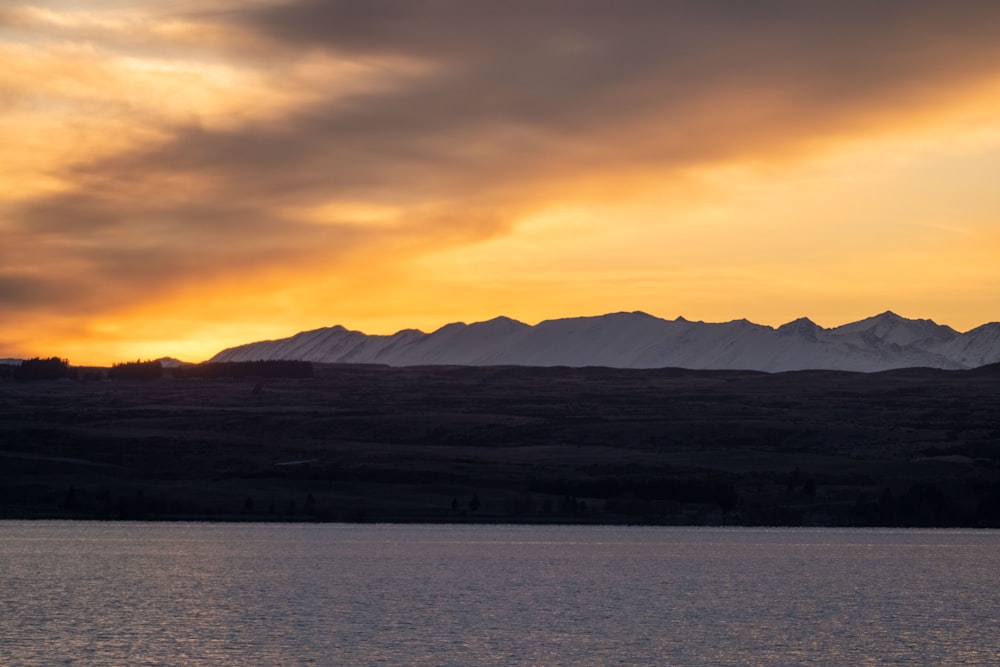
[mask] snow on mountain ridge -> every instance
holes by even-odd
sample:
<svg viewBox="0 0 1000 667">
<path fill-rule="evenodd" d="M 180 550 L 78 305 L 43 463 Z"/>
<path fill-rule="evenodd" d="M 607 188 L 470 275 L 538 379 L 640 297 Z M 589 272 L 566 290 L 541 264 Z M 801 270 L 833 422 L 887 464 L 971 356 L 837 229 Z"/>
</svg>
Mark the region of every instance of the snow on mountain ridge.
<svg viewBox="0 0 1000 667">
<path fill-rule="evenodd" d="M 925 319 L 912 320 L 901 317 L 890 310 L 870 318 L 837 327 L 830 331 L 841 336 L 858 335 L 870 342 L 876 342 L 884 344 L 894 344 L 903 347 L 916 343 L 931 342 L 947 342 L 959 333 L 950 327 L 936 324 L 933 320 Z"/>
<path fill-rule="evenodd" d="M 779 334 L 787 336 L 799 336 L 814 340 L 824 329 L 806 317 L 802 317 L 780 326 L 776 330 Z"/>
<path fill-rule="evenodd" d="M 397 366 L 420 365 L 469 365 L 604 366 L 626 368 L 679 367 L 697 369 L 742 369 L 774 372 L 792 370 L 821 369 L 876 371 L 915 366 L 958 369 L 1000 362 L 1000 323 L 985 324 L 964 334 L 926 319 L 910 320 L 889 311 L 852 323 L 826 329 L 803 317 L 775 328 L 741 319 L 722 323 L 692 322 L 681 317 L 669 321 L 638 311 L 595 316 L 545 320 L 533 326 L 502 316 L 484 322 L 447 324 L 429 334 L 408 328 L 391 335 L 369 335 L 337 326 L 300 333 L 285 339 L 247 344 L 221 351 L 210 361 L 248 361 L 260 359 L 290 359 L 331 363 L 379 363 Z"/>
</svg>

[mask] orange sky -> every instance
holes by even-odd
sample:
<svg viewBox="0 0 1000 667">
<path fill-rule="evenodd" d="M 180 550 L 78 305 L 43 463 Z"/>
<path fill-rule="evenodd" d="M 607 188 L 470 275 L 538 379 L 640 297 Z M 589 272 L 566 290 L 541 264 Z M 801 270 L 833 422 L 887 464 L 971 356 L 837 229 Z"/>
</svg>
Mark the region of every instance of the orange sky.
<svg viewBox="0 0 1000 667">
<path fill-rule="evenodd" d="M 966 330 L 1000 317 L 1000 4 L 985 0 L 799 1 L 685 0 L 444 1 L 228 0 L 48 1 L 0 5 L 0 357 L 62 356 L 79 365 L 170 355 L 197 362 L 228 346 L 338 323 L 373 334 L 505 315 L 527 321 L 629 310 L 709 322 L 743 318 L 775 326 L 804 315 L 831 327 L 889 309 Z"/>
</svg>

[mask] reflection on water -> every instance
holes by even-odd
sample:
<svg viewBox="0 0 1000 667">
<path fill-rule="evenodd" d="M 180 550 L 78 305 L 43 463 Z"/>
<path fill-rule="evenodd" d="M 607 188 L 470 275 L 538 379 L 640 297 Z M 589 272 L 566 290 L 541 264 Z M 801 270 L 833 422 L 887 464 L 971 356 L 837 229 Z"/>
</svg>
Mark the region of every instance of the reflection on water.
<svg viewBox="0 0 1000 667">
<path fill-rule="evenodd" d="M 6 665 L 606 665 L 621 664 L 728 665 L 995 664 L 1000 651 L 1000 588 L 995 577 L 1000 556 L 1000 532 L 947 530 L 728 529 L 505 526 L 286 525 L 0 522 L 0 662 Z"/>
</svg>

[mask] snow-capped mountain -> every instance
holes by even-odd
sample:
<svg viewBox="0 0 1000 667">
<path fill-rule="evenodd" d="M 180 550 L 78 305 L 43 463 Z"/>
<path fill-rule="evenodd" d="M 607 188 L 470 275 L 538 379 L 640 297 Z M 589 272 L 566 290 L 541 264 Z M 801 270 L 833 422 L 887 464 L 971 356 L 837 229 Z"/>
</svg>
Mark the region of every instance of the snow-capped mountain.
<svg viewBox="0 0 1000 667">
<path fill-rule="evenodd" d="M 1000 362 L 1000 322 L 989 323 L 964 333 L 926 319 L 910 320 L 890 311 L 859 321 L 826 330 L 804 317 L 775 328 L 740 320 L 722 323 L 691 322 L 682 318 L 667 321 L 641 312 L 607 314 L 602 316 L 547 320 L 533 326 L 504 317 L 471 324 L 453 322 L 429 334 L 409 328 L 390 335 L 368 335 L 339 326 L 303 332 L 286 339 L 257 342 L 227 349 L 214 356 L 210 361 L 297 360 L 331 363 L 375 363 L 395 366 L 450 365 L 601 366 L 624 368 L 746 369 L 773 372 L 794 370 L 825 369 L 871 372 L 906 367 L 962 369 Z"/>
</svg>

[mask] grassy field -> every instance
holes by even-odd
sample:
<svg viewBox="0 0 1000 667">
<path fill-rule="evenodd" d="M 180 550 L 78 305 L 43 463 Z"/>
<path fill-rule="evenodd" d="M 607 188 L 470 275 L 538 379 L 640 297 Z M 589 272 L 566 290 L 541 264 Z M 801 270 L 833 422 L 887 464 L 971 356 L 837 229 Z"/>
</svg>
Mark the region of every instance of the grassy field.
<svg viewBox="0 0 1000 667">
<path fill-rule="evenodd" d="M 0 382 L 0 518 L 197 519 L 279 521 L 448 521 L 818 525 L 1000 525 L 1000 367 L 958 372 L 917 369 L 871 374 L 824 372 L 781 373 L 586 368 L 317 366 L 311 379 L 160 378 L 153 380 Z"/>
</svg>

